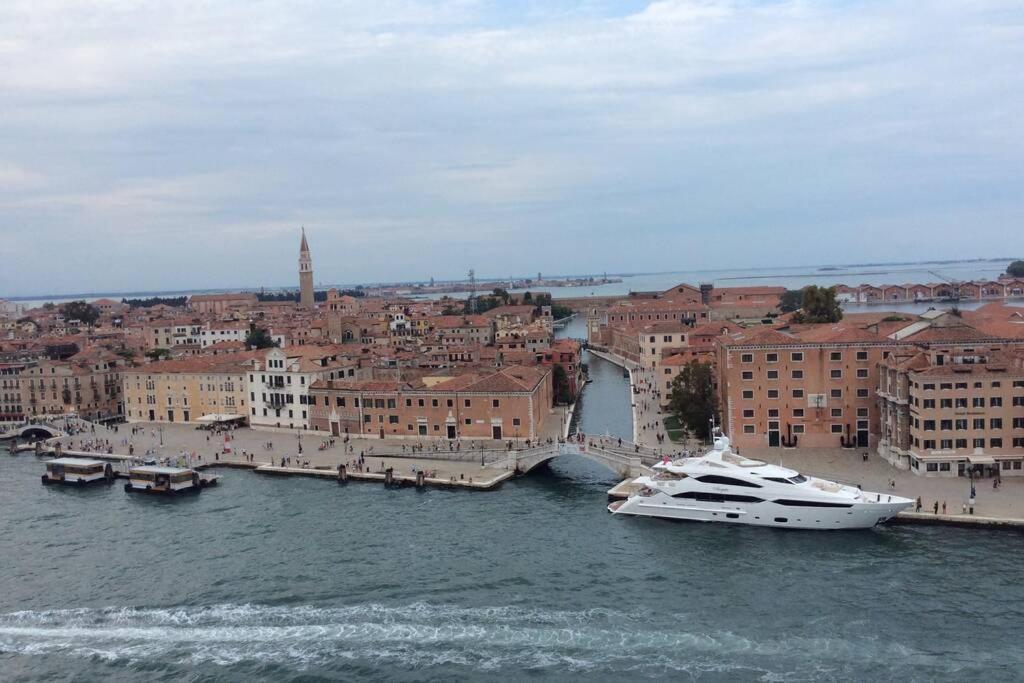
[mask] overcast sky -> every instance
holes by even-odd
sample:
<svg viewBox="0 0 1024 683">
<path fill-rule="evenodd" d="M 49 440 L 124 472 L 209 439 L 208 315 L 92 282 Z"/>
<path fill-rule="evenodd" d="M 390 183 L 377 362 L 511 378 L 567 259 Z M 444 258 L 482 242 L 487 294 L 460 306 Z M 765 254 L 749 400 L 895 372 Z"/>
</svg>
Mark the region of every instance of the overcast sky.
<svg viewBox="0 0 1024 683">
<path fill-rule="evenodd" d="M 5 0 L 0 4 L 0 295 L 286 285 L 296 280 L 299 225 L 307 228 L 318 283 L 462 277 L 471 266 L 481 275 L 636 271 L 1010 255 L 1024 251 L 1024 8 L 1020 0 L 874 2 L 626 1 L 451 2 L 298 0 L 53 1 Z"/>
</svg>

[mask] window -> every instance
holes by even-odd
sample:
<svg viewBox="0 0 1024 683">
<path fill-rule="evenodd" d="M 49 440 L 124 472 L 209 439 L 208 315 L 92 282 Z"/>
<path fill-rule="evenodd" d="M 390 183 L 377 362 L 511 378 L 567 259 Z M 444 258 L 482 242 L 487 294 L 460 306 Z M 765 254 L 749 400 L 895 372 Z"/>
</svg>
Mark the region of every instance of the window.
<svg viewBox="0 0 1024 683">
<path fill-rule="evenodd" d="M 793 416 L 796 418 L 800 418 L 804 417 L 804 409 L 802 408 L 797 408 L 793 409 Z"/>
<path fill-rule="evenodd" d="M 778 362 L 778 353 L 766 353 L 766 362 L 770 363 L 774 363 Z"/>
<path fill-rule="evenodd" d="M 990 429 L 1003 429 L 1003 423 L 1002 418 L 990 418 Z"/>
<path fill-rule="evenodd" d="M 797 425 L 792 425 L 792 430 L 794 434 L 803 434 L 804 432 L 804 425 L 800 424 L 795 424 Z"/>
<path fill-rule="evenodd" d="M 1002 397 L 991 397 L 989 400 L 990 407 L 1002 407 L 1003 404 Z"/>
<path fill-rule="evenodd" d="M 778 418 L 779 416 L 779 409 L 775 408 L 772 408 L 768 410 L 768 417 L 771 418 Z"/>
<path fill-rule="evenodd" d="M 753 394 L 754 394 L 753 390 L 743 390 L 742 393 L 742 398 L 745 399 L 753 399 Z"/>
<path fill-rule="evenodd" d="M 862 379 L 868 377 L 868 369 L 864 368 L 860 368 L 856 370 L 856 377 Z"/>
<path fill-rule="evenodd" d="M 802 352 L 791 352 L 791 361 L 796 362 L 801 362 L 805 359 Z"/>
<path fill-rule="evenodd" d="M 755 426 L 750 424 L 747 424 L 743 426 L 743 433 L 746 434 L 754 434 L 755 432 Z"/>
<path fill-rule="evenodd" d="M 974 397 L 972 400 L 972 407 L 977 408 L 981 408 L 985 407 L 985 401 L 984 397 Z"/>
<path fill-rule="evenodd" d="M 513 418 L 513 426 L 521 426 L 521 419 L 519 418 Z"/>
<path fill-rule="evenodd" d="M 835 351 L 830 353 L 830 361 L 834 362 L 838 362 L 842 360 L 842 352 Z"/>
<path fill-rule="evenodd" d="M 779 374 L 778 370 L 767 370 L 767 380 L 776 380 L 779 378 Z"/>
<path fill-rule="evenodd" d="M 955 447 L 958 449 L 967 449 L 967 440 L 963 438 L 959 438 L 955 440 Z"/>
<path fill-rule="evenodd" d="M 840 389 L 834 389 L 830 390 L 830 397 L 833 398 L 838 399 L 842 398 L 842 390 Z"/>
<path fill-rule="evenodd" d="M 860 407 L 859 409 L 858 407 L 856 413 L 858 417 L 868 417 L 869 411 L 869 409 L 864 407 Z"/>
<path fill-rule="evenodd" d="M 803 398 L 804 396 L 804 390 L 802 389 L 794 389 L 793 388 L 792 393 L 793 398 Z"/>
<path fill-rule="evenodd" d="M 411 407 L 412 405 L 412 399 L 408 399 L 408 397 L 405 401 L 406 408 L 407 407 Z"/>
<path fill-rule="evenodd" d="M 817 501 L 781 499 L 772 501 L 777 504 L 785 506 L 804 507 L 835 508 L 850 508 L 853 504 L 843 503 L 837 503 Z"/>
<path fill-rule="evenodd" d="M 471 400 L 469 399 L 465 399 L 464 402 L 464 406 L 467 408 L 471 407 Z"/>
<path fill-rule="evenodd" d="M 842 434 L 843 430 L 843 424 L 831 424 L 830 429 L 831 433 L 836 434 Z"/>
<path fill-rule="evenodd" d="M 497 409 L 500 405 L 500 400 L 498 399 L 493 399 L 492 402 L 492 407 Z"/>
<path fill-rule="evenodd" d="M 967 408 L 967 398 L 955 398 L 955 408 Z"/>
<path fill-rule="evenodd" d="M 804 378 L 804 374 L 803 370 L 793 370 L 791 374 L 792 375 L 792 379 L 802 379 Z"/>
<path fill-rule="evenodd" d="M 923 429 L 926 431 L 935 431 L 936 425 L 935 420 L 923 420 Z"/>
<path fill-rule="evenodd" d="M 390 425 L 391 424 L 397 424 L 399 423 L 399 419 L 397 415 L 389 415 L 388 420 Z"/>
<path fill-rule="evenodd" d="M 753 354 L 747 353 L 743 353 L 745 354 L 741 354 L 741 363 L 753 363 Z"/>
<path fill-rule="evenodd" d="M 779 390 L 775 389 L 769 389 L 767 392 L 767 398 L 770 399 L 775 399 L 779 398 Z"/>
<path fill-rule="evenodd" d="M 751 371 L 743 371 L 741 376 L 743 381 L 744 380 L 749 381 L 749 380 L 753 380 L 753 372 Z"/>
<path fill-rule="evenodd" d="M 972 422 L 973 429 L 978 430 L 983 430 L 985 427 L 985 420 L 982 418 L 975 418 Z"/>
<path fill-rule="evenodd" d="M 869 396 L 869 390 L 866 388 L 858 388 L 856 391 L 856 396 L 859 398 L 865 398 Z"/>
<path fill-rule="evenodd" d="M 762 488 L 759 484 L 743 480 L 725 476 L 717 475 L 700 475 L 695 479 L 703 483 L 745 487 L 756 488 Z"/>
<path fill-rule="evenodd" d="M 952 383 L 940 383 L 940 390 L 952 390 Z"/>
<path fill-rule="evenodd" d="M 856 351 L 856 361 L 868 361 L 868 351 Z"/>
<path fill-rule="evenodd" d="M 742 414 L 743 418 L 753 418 L 754 416 L 754 412 L 756 412 L 752 409 L 743 409 Z"/>
<path fill-rule="evenodd" d="M 972 442 L 973 444 L 973 448 L 984 448 L 985 441 L 984 438 L 974 438 Z"/>
<path fill-rule="evenodd" d="M 953 421 L 949 419 L 944 419 L 940 421 L 940 429 L 944 431 L 951 431 L 953 427 Z"/>
<path fill-rule="evenodd" d="M 832 408 L 830 412 L 831 412 L 831 417 L 836 418 L 841 418 L 843 413 L 843 412 L 842 408 Z"/>
<path fill-rule="evenodd" d="M 923 390 L 927 391 L 930 390 L 934 390 L 935 388 L 935 384 L 933 383 L 926 383 L 922 385 Z"/>
<path fill-rule="evenodd" d="M 967 419 L 955 419 L 955 429 L 958 431 L 963 431 L 967 430 L 968 423 Z"/>
<path fill-rule="evenodd" d="M 830 379 L 842 379 L 842 369 L 831 369 L 830 372 Z"/>
<path fill-rule="evenodd" d="M 990 438 L 990 447 L 994 449 L 997 448 L 1002 448 L 1003 444 L 1002 438 Z"/>
</svg>

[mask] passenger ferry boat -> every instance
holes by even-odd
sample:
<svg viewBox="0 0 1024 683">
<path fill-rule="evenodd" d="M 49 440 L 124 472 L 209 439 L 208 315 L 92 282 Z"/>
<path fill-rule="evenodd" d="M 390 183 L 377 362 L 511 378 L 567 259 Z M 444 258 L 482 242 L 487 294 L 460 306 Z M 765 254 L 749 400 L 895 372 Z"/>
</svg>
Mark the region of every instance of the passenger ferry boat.
<svg viewBox="0 0 1024 683">
<path fill-rule="evenodd" d="M 125 485 L 125 492 L 137 492 L 174 495 L 188 493 L 197 493 L 203 488 L 216 485 L 218 477 L 202 474 L 195 470 L 187 468 L 149 465 L 144 465 L 130 468 L 128 481 Z"/>
<path fill-rule="evenodd" d="M 790 469 L 743 457 L 731 451 L 729 438 L 719 434 L 714 440 L 714 448 L 703 456 L 659 463 L 653 466 L 657 473 L 634 480 L 643 488 L 628 499 L 612 503 L 608 508 L 613 513 L 687 520 L 789 528 L 829 530 L 869 528 L 886 521 L 913 504 L 913 500 L 886 494 L 864 492 L 858 488 L 804 475 Z"/>
<path fill-rule="evenodd" d="M 46 471 L 41 478 L 43 484 L 66 484 L 82 486 L 99 482 L 110 483 L 116 478 L 111 464 L 100 460 L 67 457 L 52 459 L 45 463 Z"/>
</svg>

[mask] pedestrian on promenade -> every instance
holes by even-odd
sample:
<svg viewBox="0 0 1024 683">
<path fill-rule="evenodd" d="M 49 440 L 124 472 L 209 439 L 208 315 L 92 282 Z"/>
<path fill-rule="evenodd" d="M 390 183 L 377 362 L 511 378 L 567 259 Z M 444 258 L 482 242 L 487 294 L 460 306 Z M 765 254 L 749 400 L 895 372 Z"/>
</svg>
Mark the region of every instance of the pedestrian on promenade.
<svg viewBox="0 0 1024 683">
<path fill-rule="evenodd" d="M 934 503 L 933 508 L 933 514 L 938 514 L 939 504 L 940 503 L 936 500 Z"/>
<path fill-rule="evenodd" d="M 916 500 L 916 506 L 915 511 L 919 513 L 922 509 L 922 500 L 920 496 L 918 496 Z"/>
<path fill-rule="evenodd" d="M 943 501 L 942 504 L 942 514 L 945 515 L 946 513 L 947 508 L 946 505 L 946 501 Z"/>
</svg>

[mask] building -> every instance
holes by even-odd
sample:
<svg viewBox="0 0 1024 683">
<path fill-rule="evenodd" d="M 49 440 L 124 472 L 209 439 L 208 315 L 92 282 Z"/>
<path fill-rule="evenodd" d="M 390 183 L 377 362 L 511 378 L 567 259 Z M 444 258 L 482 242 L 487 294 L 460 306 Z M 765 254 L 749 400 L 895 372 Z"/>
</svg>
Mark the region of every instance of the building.
<svg viewBox="0 0 1024 683">
<path fill-rule="evenodd" d="M 359 361 L 350 357 L 347 347 L 336 345 L 303 345 L 262 350 L 250 362 L 248 374 L 249 418 L 251 426 L 303 429 L 310 429 L 309 402 L 309 387 L 318 380 L 369 379 L 370 370 L 361 373 Z"/>
<path fill-rule="evenodd" d="M 20 372 L 21 404 L 27 416 L 74 414 L 89 420 L 100 420 L 113 419 L 123 415 L 121 370 L 126 361 L 101 348 L 91 348 L 80 352 L 65 360 L 41 359 Z"/>
<path fill-rule="evenodd" d="M 11 363 L 0 363 L 0 422 L 21 422 L 25 416 L 25 411 L 21 389 L 21 374 L 29 363 L 23 362 L 15 362 Z"/>
<path fill-rule="evenodd" d="M 877 392 L 882 430 L 877 452 L 896 467 L 926 476 L 1005 475 L 1024 476 L 1024 353 L 1017 349 L 1007 350 L 1003 342 L 993 340 L 987 343 L 938 348 L 891 356 L 880 363 Z"/>
<path fill-rule="evenodd" d="M 192 423 L 207 415 L 247 415 L 246 374 L 252 354 L 231 354 L 212 356 L 200 356 L 177 360 L 169 360 L 127 369 L 123 372 L 124 384 L 125 418 L 130 422 L 169 422 Z"/>
<path fill-rule="evenodd" d="M 758 327 L 722 336 L 717 343 L 717 372 L 723 427 L 738 447 L 790 446 L 870 448 L 878 442 L 878 406 L 874 395 L 880 362 L 901 346 L 900 342 L 848 324 L 807 325 L 784 332 L 770 327 Z"/>
<path fill-rule="evenodd" d="M 354 434 L 384 438 L 495 439 L 536 439 L 540 434 L 552 406 L 552 376 L 549 368 L 514 366 L 497 370 L 470 372 L 454 376 L 427 376 L 413 382 L 373 380 L 369 381 L 325 380 L 316 382 L 310 391 L 313 429 L 335 435 Z"/>
<path fill-rule="evenodd" d="M 302 308 L 313 309 L 315 305 L 314 301 L 313 278 L 313 270 L 310 252 L 303 227 L 301 239 L 299 262 L 300 297 L 299 304 Z"/>
<path fill-rule="evenodd" d="M 238 292 L 238 293 L 195 295 L 189 297 L 188 308 L 195 313 L 222 315 L 234 311 L 251 309 L 258 304 L 258 298 L 254 293 Z"/>
</svg>

